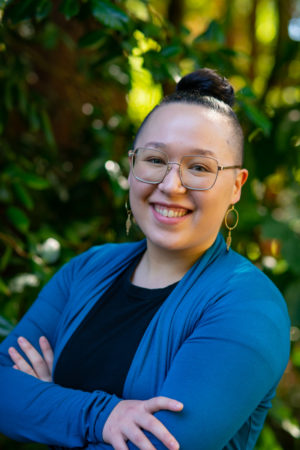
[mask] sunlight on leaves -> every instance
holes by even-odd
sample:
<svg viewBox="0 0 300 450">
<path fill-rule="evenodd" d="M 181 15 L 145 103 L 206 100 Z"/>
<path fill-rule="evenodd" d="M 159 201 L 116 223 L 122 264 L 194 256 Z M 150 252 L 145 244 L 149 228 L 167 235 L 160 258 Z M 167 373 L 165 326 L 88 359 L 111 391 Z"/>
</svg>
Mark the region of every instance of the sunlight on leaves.
<svg viewBox="0 0 300 450">
<path fill-rule="evenodd" d="M 269 44 L 275 39 L 277 30 L 278 22 L 277 12 L 275 8 L 275 3 L 271 0 L 264 0 L 259 2 L 257 7 L 256 22 L 256 36 L 258 40 L 264 44 Z"/>
</svg>

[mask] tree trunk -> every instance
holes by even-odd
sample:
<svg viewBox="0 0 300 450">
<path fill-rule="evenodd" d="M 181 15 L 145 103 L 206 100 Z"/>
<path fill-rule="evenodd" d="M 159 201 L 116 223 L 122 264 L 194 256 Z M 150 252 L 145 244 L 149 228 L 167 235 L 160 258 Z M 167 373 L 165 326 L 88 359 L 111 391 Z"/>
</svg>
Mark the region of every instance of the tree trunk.
<svg viewBox="0 0 300 450">
<path fill-rule="evenodd" d="M 168 19 L 177 29 L 179 29 L 182 23 L 183 13 L 184 13 L 185 1 L 183 0 L 170 0 L 168 7 L 168 13 L 167 11 Z"/>
</svg>

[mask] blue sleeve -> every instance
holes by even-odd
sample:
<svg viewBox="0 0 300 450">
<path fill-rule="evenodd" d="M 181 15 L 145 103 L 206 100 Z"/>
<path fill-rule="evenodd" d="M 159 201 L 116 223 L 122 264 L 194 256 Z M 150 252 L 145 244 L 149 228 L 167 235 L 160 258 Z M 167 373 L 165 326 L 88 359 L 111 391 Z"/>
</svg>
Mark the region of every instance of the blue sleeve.
<svg viewBox="0 0 300 450">
<path fill-rule="evenodd" d="M 35 347 L 39 348 L 38 340 L 41 335 L 45 335 L 49 340 L 51 344 L 55 349 L 56 327 L 68 299 L 69 290 L 76 268 L 85 262 L 88 252 L 86 252 L 65 265 L 50 281 L 42 291 L 36 301 L 13 331 L 0 345 L 0 432 L 16 440 L 37 442 L 65 447 L 82 447 L 102 441 L 102 430 L 106 420 L 111 411 L 121 399 L 117 397 L 98 390 L 92 393 L 62 387 L 53 383 L 44 382 L 12 368 L 13 364 L 7 352 L 10 346 L 18 347 L 17 338 L 21 335 L 26 337 Z"/>
<path fill-rule="evenodd" d="M 249 294 L 240 289 L 240 296 L 229 294 L 207 308 L 194 330 L 181 347 L 175 357 L 161 389 L 157 394 L 169 397 L 183 402 L 185 408 L 179 413 L 161 411 L 155 414 L 180 443 L 180 449 L 221 450 L 243 426 L 257 407 L 260 415 L 258 423 L 250 422 L 249 426 L 256 430 L 256 438 L 262 426 L 276 388 L 288 361 L 289 349 L 289 321 L 284 301 L 276 291 L 269 293 L 269 299 L 263 298 L 260 293 L 255 299 L 255 286 L 253 286 L 254 297 L 249 299 Z M 147 432 L 147 434 L 156 449 L 166 449 L 163 444 Z M 248 427 L 245 428 L 244 445 L 233 448 L 246 448 L 251 438 Z M 129 443 L 130 450 L 137 447 Z M 266 403 L 262 407 L 262 400 Z"/>
</svg>

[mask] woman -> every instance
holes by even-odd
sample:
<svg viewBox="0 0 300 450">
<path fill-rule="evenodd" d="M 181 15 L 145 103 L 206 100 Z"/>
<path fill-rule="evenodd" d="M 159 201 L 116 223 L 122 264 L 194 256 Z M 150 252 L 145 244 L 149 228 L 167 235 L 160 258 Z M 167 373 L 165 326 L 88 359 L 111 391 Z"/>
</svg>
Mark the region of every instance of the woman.
<svg viewBox="0 0 300 450">
<path fill-rule="evenodd" d="M 202 69 L 186 76 L 179 83 L 175 93 L 165 98 L 146 118 L 137 135 L 133 150 L 129 152 L 131 167 L 129 177 L 131 210 L 146 239 L 136 243 L 99 245 L 73 259 L 60 270 L 42 291 L 38 299 L 12 333 L 1 345 L 0 395 L 2 400 L 0 430 L 16 440 L 31 440 L 58 447 L 85 448 L 143 449 L 180 448 L 188 450 L 253 449 L 288 360 L 289 350 L 289 320 L 284 300 L 270 280 L 247 260 L 229 249 L 233 226 L 228 226 L 228 211 L 234 211 L 248 174 L 242 166 L 243 137 L 240 125 L 231 107 L 234 99 L 233 89 L 228 81 L 210 69 Z M 229 232 L 227 245 L 219 233 L 224 218 Z"/>
</svg>

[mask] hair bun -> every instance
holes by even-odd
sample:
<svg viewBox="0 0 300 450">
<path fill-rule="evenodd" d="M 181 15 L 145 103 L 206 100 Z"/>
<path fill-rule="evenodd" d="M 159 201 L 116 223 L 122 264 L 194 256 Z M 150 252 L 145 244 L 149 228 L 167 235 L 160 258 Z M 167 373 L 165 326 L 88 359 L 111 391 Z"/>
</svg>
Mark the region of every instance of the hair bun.
<svg viewBox="0 0 300 450">
<path fill-rule="evenodd" d="M 195 71 L 183 77 L 178 83 L 176 87 L 176 92 L 182 91 L 187 92 L 189 91 L 200 96 L 210 96 L 222 101 L 232 107 L 235 101 L 234 90 L 232 86 L 227 79 L 219 75 L 216 71 L 207 68 L 203 68 Z"/>
</svg>

